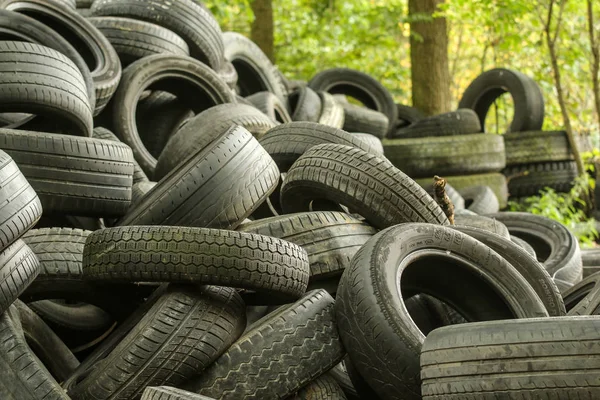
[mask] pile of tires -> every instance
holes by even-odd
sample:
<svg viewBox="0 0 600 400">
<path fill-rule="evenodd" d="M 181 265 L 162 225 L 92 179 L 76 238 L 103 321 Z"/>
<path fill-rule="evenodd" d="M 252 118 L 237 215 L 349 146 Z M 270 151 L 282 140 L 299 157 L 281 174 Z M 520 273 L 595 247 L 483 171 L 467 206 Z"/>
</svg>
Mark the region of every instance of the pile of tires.
<svg viewBox="0 0 600 400">
<path fill-rule="evenodd" d="M 427 119 L 411 108 L 395 104 L 387 91 L 373 77 L 348 69 L 324 70 L 307 83 L 287 81 L 253 42 L 235 33 L 222 31 L 209 10 L 197 0 L 0 0 L 0 23 L 4 35 L 0 45 L 0 385 L 1 400 L 172 399 L 363 399 L 599 397 L 600 383 L 583 372 L 594 369 L 600 321 L 600 277 L 591 253 L 582 254 L 576 238 L 561 224 L 532 214 L 499 212 L 501 201 L 490 178 L 474 182 L 474 176 L 498 175 L 504 164 L 502 137 L 483 133 L 477 112 L 465 109 Z M 431 145 L 450 153 L 460 145 L 488 149 L 459 166 L 448 153 L 445 161 L 430 163 Z M 426 179 L 447 173 L 451 184 L 433 189 L 436 199 L 410 175 Z M 465 174 L 470 183 L 461 186 L 453 174 Z M 444 204 L 447 195 L 456 206 L 455 216 Z"/>
</svg>

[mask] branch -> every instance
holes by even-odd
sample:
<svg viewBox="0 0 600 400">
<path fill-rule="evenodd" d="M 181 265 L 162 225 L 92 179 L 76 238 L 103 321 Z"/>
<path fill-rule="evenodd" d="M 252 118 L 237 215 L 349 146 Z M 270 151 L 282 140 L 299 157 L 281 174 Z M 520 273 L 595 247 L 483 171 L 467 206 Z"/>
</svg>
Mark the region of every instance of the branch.
<svg viewBox="0 0 600 400">
<path fill-rule="evenodd" d="M 560 5 L 559 12 L 556 24 L 555 33 L 553 38 L 552 39 L 552 45 L 554 46 L 558 38 L 561 24 L 562 20 L 563 13 L 567 0 L 561 0 Z M 553 0 L 552 0 L 552 4 L 553 2 Z"/>
</svg>

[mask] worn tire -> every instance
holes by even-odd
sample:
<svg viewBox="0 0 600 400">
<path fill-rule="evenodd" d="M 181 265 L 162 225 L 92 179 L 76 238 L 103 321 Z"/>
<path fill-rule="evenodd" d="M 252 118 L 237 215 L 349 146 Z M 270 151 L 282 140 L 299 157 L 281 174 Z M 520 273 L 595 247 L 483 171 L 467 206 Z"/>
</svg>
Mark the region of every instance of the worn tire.
<svg viewBox="0 0 600 400">
<path fill-rule="evenodd" d="M 133 185 L 132 190 L 132 199 L 131 203 L 132 207 L 136 204 L 151 190 L 156 186 L 157 182 L 148 181 L 144 181 Z"/>
<path fill-rule="evenodd" d="M 462 189 L 459 193 L 465 199 L 465 207 L 469 210 L 481 215 L 495 213 L 499 211 L 500 207 L 498 199 L 492 190 L 489 186 L 473 186 Z"/>
<path fill-rule="evenodd" d="M 201 228 L 136 226 L 111 228 L 94 232 L 87 239 L 83 257 L 83 272 L 86 279 L 97 281 L 122 282 L 154 282 L 197 283 L 238 287 L 290 298 L 299 298 L 306 289 L 310 270 L 306 251 L 294 244 L 279 239 L 245 233 Z"/>
<path fill-rule="evenodd" d="M 164 177 L 180 163 L 221 137 L 233 126 L 243 127 L 257 138 L 261 137 L 270 129 L 276 126 L 275 122 L 254 107 L 243 104 L 222 104 L 210 108 L 190 119 L 176 132 L 170 137 L 159 157 L 154 172 L 154 179 L 158 180 Z"/>
<path fill-rule="evenodd" d="M 248 131 L 243 128 L 234 126 L 223 135 L 192 157 L 182 162 L 168 174 L 136 205 L 119 221 L 119 225 L 160 225 L 193 226 L 228 229 L 234 229 L 258 207 L 276 188 L 280 175 L 276 165 L 272 159 Z"/>
<path fill-rule="evenodd" d="M 339 336 L 335 319 L 333 298 L 323 290 L 315 290 L 307 293 L 294 304 L 284 306 L 258 321 L 211 366 L 201 375 L 182 388 L 204 395 L 224 400 L 244 398 L 285 398 L 293 394 L 314 379 L 319 377 L 341 361 L 344 351 Z"/>
<path fill-rule="evenodd" d="M 578 175 L 577 166 L 574 161 L 562 161 L 558 162 L 551 162 L 513 166 L 504 169 L 503 174 L 508 178 L 508 189 L 511 197 L 526 197 L 539 195 L 541 191 L 550 188 L 560 193 L 567 193 L 571 190 Z"/>
<path fill-rule="evenodd" d="M 318 123 L 321 114 L 322 106 L 321 99 L 317 92 L 308 87 L 302 87 L 288 95 L 288 102 L 292 120 L 298 122 L 309 122 Z"/>
<path fill-rule="evenodd" d="M 584 279 L 580 282 L 564 291 L 563 294 L 564 303 L 569 315 L 576 316 L 600 315 L 600 274 L 594 274 Z"/>
<path fill-rule="evenodd" d="M 133 158 L 131 150 L 127 145 L 103 140 L 45 133 L 0 129 L 0 146 L 13 158 L 40 198 L 45 213 L 53 213 L 107 217 L 123 215 L 127 211 L 131 198 L 131 191 L 133 168 Z"/>
<path fill-rule="evenodd" d="M 567 135 L 565 131 L 531 131 L 527 132 L 517 132 L 504 134 L 507 166 L 536 163 L 540 162 L 565 161 L 573 160 L 573 155 L 569 143 Z"/>
<path fill-rule="evenodd" d="M 365 107 L 361 107 L 350 103 L 341 103 L 344 111 L 345 123 L 344 121 L 343 129 L 349 132 L 358 133 L 369 133 L 381 139 L 385 136 L 389 129 L 389 122 L 387 116 L 382 113 Z"/>
<path fill-rule="evenodd" d="M 345 122 L 345 115 L 343 107 L 338 103 L 332 95 L 326 92 L 320 91 L 318 94 L 321 101 L 321 111 L 317 122 L 321 124 L 329 126 L 340 129 L 344 126 Z"/>
<path fill-rule="evenodd" d="M 383 145 L 380 139 L 373 135 L 368 133 L 352 133 L 352 135 L 358 138 L 370 146 L 373 154 L 378 155 L 383 155 L 384 153 Z"/>
<path fill-rule="evenodd" d="M 370 386 L 383 399 L 420 399 L 419 361 L 420 349 L 425 337 L 408 314 L 402 299 L 418 293 L 426 293 L 453 306 L 467 321 L 520 318 L 544 317 L 548 314 L 538 295 L 521 274 L 504 259 L 491 249 L 480 242 L 449 227 L 418 223 L 395 226 L 377 234 L 358 252 L 342 277 L 336 299 L 336 315 L 342 339 L 353 364 Z M 463 287 L 469 287 L 469 297 L 464 296 Z"/>
<path fill-rule="evenodd" d="M 92 138 L 99 139 L 108 140 L 116 142 L 121 142 L 116 135 L 109 130 L 105 128 L 101 127 L 96 127 L 93 131 Z M 145 173 L 142 169 L 138 162 L 132 156 L 133 164 L 133 172 L 132 181 L 134 185 L 141 182 L 148 182 L 149 180 Z"/>
<path fill-rule="evenodd" d="M 342 389 L 335 379 L 327 375 L 324 375 L 316 379 L 300 390 L 294 395 L 288 398 L 291 400 L 346 400 L 347 398 Z"/>
<path fill-rule="evenodd" d="M 410 124 L 409 126 L 397 130 L 392 133 L 390 137 L 397 138 L 413 138 L 434 137 L 473 134 L 482 132 L 481 124 L 477 115 L 472 109 L 460 109 L 459 110 L 423 118 Z"/>
<path fill-rule="evenodd" d="M 599 351 L 596 333 L 600 327 L 600 317 L 558 317 L 552 318 L 485 322 L 444 327 L 434 331 L 426 338 L 421 355 L 421 371 L 423 400 L 446 399 L 488 400 L 501 398 L 530 400 L 555 398 L 559 399 L 596 398 L 600 395 L 600 385 L 590 374 L 581 369 L 583 361 L 590 372 L 600 367 Z"/>
<path fill-rule="evenodd" d="M 285 105 L 281 100 L 281 99 L 272 93 L 267 91 L 261 91 L 246 97 L 245 99 L 255 107 L 266 115 L 272 120 L 281 123 L 289 123 L 293 121 Z"/>
<path fill-rule="evenodd" d="M 518 245 L 522 248 L 532 257 L 537 260 L 537 256 L 535 252 L 535 251 L 531 245 L 522 239 L 513 235 L 510 235 L 510 240 L 514 243 Z"/>
<path fill-rule="evenodd" d="M 503 137 L 499 135 L 491 135 L 474 134 L 468 135 L 406 139 L 383 139 L 384 154 L 395 166 L 411 177 L 419 178 L 443 174 L 449 175 L 474 174 L 501 171 L 506 165 Z"/>
<path fill-rule="evenodd" d="M 460 227 L 469 227 L 481 229 L 495 234 L 507 239 L 511 238 L 507 227 L 503 224 L 495 219 L 480 215 L 472 215 L 464 213 L 457 213 L 455 216 L 455 226 Z"/>
<path fill-rule="evenodd" d="M 422 112 L 416 108 L 409 106 L 401 104 L 396 104 L 398 116 L 396 121 L 389 123 L 394 125 L 394 129 L 400 129 L 410 125 L 426 117 L 426 115 Z M 391 135 L 393 135 L 393 131 L 390 131 Z"/>
<path fill-rule="evenodd" d="M 484 128 L 486 116 L 491 106 L 497 98 L 506 93 L 510 93 L 514 102 L 514 116 L 510 128 L 510 132 L 518 132 L 540 130 L 544 119 L 544 102 L 542 93 L 536 82 L 531 78 L 519 72 L 501 68 L 497 68 L 485 72 L 476 78 L 465 91 L 459 103 L 459 108 L 470 108 L 477 113 L 482 127 Z"/>
<path fill-rule="evenodd" d="M 147 387 L 144 391 L 140 400 L 214 400 L 214 399 L 176 388 L 165 386 L 158 387 Z"/>
<path fill-rule="evenodd" d="M 4 249 L 0 254 L 0 314 L 4 313 L 11 305 L 27 288 L 34 280 L 37 276 L 40 270 L 40 265 L 36 256 L 30 248 L 21 240 L 17 240 L 12 244 Z"/>
<path fill-rule="evenodd" d="M 307 211 L 312 201 L 322 199 L 344 205 L 362 216 L 373 226 L 380 229 L 405 222 L 427 222 L 435 224 L 448 224 L 448 220 L 441 209 L 431 197 L 411 179 L 384 159 L 353 147 L 336 144 L 326 144 L 313 147 L 297 160 L 288 173 L 281 189 L 281 203 L 285 213 Z"/>
</svg>

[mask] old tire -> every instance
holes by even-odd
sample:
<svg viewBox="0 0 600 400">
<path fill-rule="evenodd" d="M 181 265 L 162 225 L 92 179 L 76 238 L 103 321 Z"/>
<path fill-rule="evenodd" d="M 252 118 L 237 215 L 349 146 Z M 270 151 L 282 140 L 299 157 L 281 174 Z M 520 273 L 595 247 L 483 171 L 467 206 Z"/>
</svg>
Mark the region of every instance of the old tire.
<svg viewBox="0 0 600 400">
<path fill-rule="evenodd" d="M 423 118 L 410 124 L 409 126 L 399 129 L 392 133 L 390 137 L 397 138 L 411 138 L 434 137 L 473 134 L 482 132 L 481 124 L 477 115 L 472 109 L 460 109 L 459 110 Z"/>
<path fill-rule="evenodd" d="M 539 192 L 549 187 L 559 193 L 568 193 L 574 185 L 574 182 L 578 175 L 577 166 L 574 161 L 561 161 L 559 162 L 549 162 L 533 164 L 526 164 L 504 168 L 503 174 L 507 177 L 510 196 L 518 198 L 539 195 Z"/>
<path fill-rule="evenodd" d="M 499 211 L 500 207 L 498 199 L 492 190 L 489 186 L 472 186 L 460 190 L 460 195 L 465 199 L 465 207 L 469 210 L 481 215 L 496 213 Z"/>
</svg>

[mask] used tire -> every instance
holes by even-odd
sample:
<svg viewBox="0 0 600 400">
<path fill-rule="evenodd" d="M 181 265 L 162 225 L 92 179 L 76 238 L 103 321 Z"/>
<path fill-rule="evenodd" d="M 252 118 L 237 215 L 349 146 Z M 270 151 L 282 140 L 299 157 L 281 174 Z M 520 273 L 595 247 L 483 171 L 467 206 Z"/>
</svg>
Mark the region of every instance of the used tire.
<svg viewBox="0 0 600 400">
<path fill-rule="evenodd" d="M 14 242 L 36 224 L 42 214 L 42 209 L 40 201 L 37 195 L 11 157 L 0 149 L 0 200 L 0 243 L 0 252 Z"/>
<path fill-rule="evenodd" d="M 595 398 L 600 396 L 600 388 L 597 381 L 581 368 L 583 362 L 590 371 L 600 367 L 598 343 L 595 339 L 600 325 L 600 317 L 558 317 L 552 318 L 486 322 L 449 326 L 434 331 L 426 338 L 421 357 L 422 399 L 490 399 L 505 398 L 529 400 L 543 398 Z"/>
<path fill-rule="evenodd" d="M 191 56 L 210 67 L 215 71 L 219 71 L 223 63 L 223 55 L 224 49 L 222 33 L 218 24 L 208 9 L 198 2 L 191 0 L 182 0 L 166 3 L 161 0 L 97 0 L 92 4 L 91 11 L 94 16 L 105 16 L 124 17 L 154 23 L 172 31 L 181 37 L 188 45 Z"/>
<path fill-rule="evenodd" d="M 113 46 L 119 57 L 123 67 L 124 67 L 141 58 L 157 54 L 173 54 L 185 56 L 189 56 L 189 48 L 185 41 L 175 33 L 158 25 L 130 18 L 110 17 L 97 17 L 87 19 L 102 32 Z"/>
<path fill-rule="evenodd" d="M 316 378 L 328 371 L 342 359 L 344 352 L 339 336 L 335 319 L 333 298 L 323 290 L 316 290 L 307 293 L 294 304 L 284 306 L 258 321 L 212 365 L 201 375 L 182 388 L 204 395 L 224 400 L 244 398 L 287 398 Z"/>
<path fill-rule="evenodd" d="M 507 227 L 503 224 L 495 219 L 480 215 L 471 215 L 463 213 L 455 214 L 455 226 L 460 227 L 469 227 L 481 229 L 486 231 L 491 232 L 504 238 L 509 240 L 510 235 Z"/>
<path fill-rule="evenodd" d="M 345 117 L 344 110 L 342 107 L 335 99 L 332 95 L 326 92 L 318 92 L 319 97 L 322 105 L 320 115 L 317 122 L 321 124 L 330 126 L 336 128 L 341 129 L 344 125 Z"/>
<path fill-rule="evenodd" d="M 128 209 L 131 198 L 131 191 L 133 168 L 133 156 L 130 148 L 122 143 L 116 143 L 103 140 L 45 133 L 0 129 L 0 146 L 13 158 L 40 198 L 45 213 L 53 213 L 107 217 L 123 215 Z"/>
<path fill-rule="evenodd" d="M 600 251 L 597 249 L 582 249 L 583 276 L 585 278 L 588 276 L 600 271 Z"/>
<path fill-rule="evenodd" d="M 9 125 L 13 127 L 28 127 L 27 122 L 36 126 L 43 124 L 45 130 L 83 136 L 91 136 L 92 128 L 92 112 L 84 80 L 77 66 L 66 56 L 51 48 L 31 43 L 7 41 L 1 41 L 0 46 L 0 112 L 33 113 L 35 117 Z"/>
<path fill-rule="evenodd" d="M 473 186 L 462 189 L 459 194 L 465 199 L 465 207 L 469 210 L 481 215 L 495 213 L 499 211 L 500 207 L 498 199 L 492 190 L 489 186 Z"/>
<path fill-rule="evenodd" d="M 535 251 L 531 245 L 522 239 L 513 235 L 510 235 L 510 239 L 513 243 L 517 244 L 521 247 L 531 256 L 535 259 L 537 260 L 537 256 L 535 252 Z"/>
<path fill-rule="evenodd" d="M 481 124 L 477 115 L 472 109 L 460 109 L 459 110 L 423 118 L 410 124 L 409 126 L 399 129 L 392 133 L 391 137 L 398 138 L 413 138 L 434 137 L 473 134 L 482 132 Z"/>
<path fill-rule="evenodd" d="M 298 298 L 305 292 L 308 281 L 309 269 L 307 252 L 296 245 L 279 239 L 245 233 L 201 228 L 138 226 L 110 228 L 94 232 L 87 239 L 83 257 L 83 270 L 85 278 L 94 281 L 125 282 L 153 282 L 197 283 L 238 287 L 290 298 Z"/>
<path fill-rule="evenodd" d="M 312 122 L 317 123 L 321 114 L 322 106 L 321 99 L 317 93 L 317 92 L 308 87 L 301 87 L 289 95 L 288 100 L 292 121 L 303 122 Z"/>
<path fill-rule="evenodd" d="M 133 63 L 125 69 L 118 89 L 113 100 L 113 115 L 115 134 L 132 148 L 136 159 L 147 175 L 152 176 L 156 164 L 156 160 L 144 145 L 140 137 L 136 123 L 136 112 L 137 104 L 143 91 L 150 87 L 157 90 L 161 89 L 161 82 L 167 81 L 168 91 L 176 96 L 191 110 L 197 113 L 219 104 L 235 102 L 234 94 L 215 72 L 200 62 L 184 56 L 168 55 L 163 54 L 146 57 Z M 168 85 L 169 80 L 172 84 Z"/>
<path fill-rule="evenodd" d="M 349 132 L 364 133 L 369 133 L 381 139 L 385 136 L 388 131 L 389 123 L 387 116 L 380 112 L 348 103 L 341 103 L 344 111 L 345 123 L 344 121 L 343 129 Z"/>
<path fill-rule="evenodd" d="M 160 225 L 193 226 L 227 229 L 234 229 L 258 207 L 276 188 L 280 175 L 276 165 L 272 159 L 248 131 L 235 125 L 219 138 L 169 172 L 152 190 L 119 221 L 119 225 Z"/>
<path fill-rule="evenodd" d="M 21 240 L 18 240 L 6 248 L 0 254 L 0 291 L 1 295 L 0 302 L 0 314 L 4 313 L 11 305 L 25 290 L 34 280 L 39 272 L 40 266 L 37 258 L 31 249 Z"/>
<path fill-rule="evenodd" d="M 214 399 L 176 388 L 165 386 L 161 386 L 159 387 L 147 387 L 144 391 L 142 395 L 141 400 L 212 400 Z"/>
<path fill-rule="evenodd" d="M 300 390 L 294 395 L 288 398 L 291 400 L 317 400 L 321 399 L 342 400 L 346 400 L 346 395 L 335 379 L 327 375 L 324 375 L 316 379 Z"/>
<path fill-rule="evenodd" d="M 568 315 L 576 316 L 593 315 L 598 315 L 600 312 L 600 274 L 593 274 L 580 282 L 564 291 L 563 296 Z"/>
<path fill-rule="evenodd" d="M 325 200 L 344 205 L 362 216 L 373 226 L 380 229 L 406 222 L 426 222 L 436 224 L 448 224 L 447 218 L 435 201 L 411 179 L 384 159 L 353 147 L 336 144 L 327 144 L 311 147 L 289 170 L 281 190 L 281 203 L 285 213 L 307 211 L 314 200 Z"/>
<path fill-rule="evenodd" d="M 378 155 L 383 155 L 384 153 L 383 145 L 380 139 L 373 135 L 368 133 L 352 133 L 352 135 L 358 138 L 370 146 L 373 154 Z"/>
<path fill-rule="evenodd" d="M 251 103 L 255 107 L 266 115 L 272 120 L 281 123 L 289 123 L 293 121 L 285 105 L 281 100 L 281 99 L 272 93 L 267 91 L 261 91 L 246 97 L 245 99 Z"/>
<path fill-rule="evenodd" d="M 224 134 L 233 126 L 243 127 L 257 138 L 261 137 L 270 129 L 276 126 L 276 123 L 254 107 L 243 104 L 222 104 L 210 108 L 190 119 L 176 132 L 170 137 L 158 159 L 154 173 L 154 179 L 159 180 L 165 176 L 181 162 L 201 150 Z"/>
<path fill-rule="evenodd" d="M 521 212 L 504 212 L 489 215 L 506 225 L 511 235 L 516 236 L 528 242 L 535 250 L 538 261 L 542 262 L 551 276 L 571 283 L 578 283 L 582 278 L 582 260 L 578 240 L 564 225 L 545 217 Z"/>
<path fill-rule="evenodd" d="M 550 188 L 560 193 L 568 193 L 574 185 L 574 180 L 578 177 L 577 164 L 573 161 L 562 161 L 533 164 L 528 164 L 508 167 L 502 172 L 508 178 L 508 189 L 511 197 L 526 197 L 538 195 L 543 189 Z"/>
<path fill-rule="evenodd" d="M 541 317 L 549 315 L 542 302 L 531 286 L 510 263 L 480 242 L 449 227 L 418 223 L 395 226 L 377 234 L 358 252 L 342 277 L 336 299 L 336 315 L 342 339 L 353 364 L 370 386 L 383 399 L 420 399 L 419 361 L 420 351 L 425 337 L 408 314 L 402 300 L 418 293 L 426 293 L 451 305 L 468 321 Z M 469 297 L 464 296 L 463 287 L 469 287 Z"/>
<path fill-rule="evenodd" d="M 507 166 L 536 163 L 540 162 L 567 161 L 573 160 L 573 155 L 568 140 L 567 135 L 565 131 L 531 131 L 527 132 L 517 132 L 504 134 Z"/>
<path fill-rule="evenodd" d="M 541 90 L 533 79 L 519 72 L 502 68 L 497 68 L 485 72 L 476 78 L 465 91 L 459 103 L 459 108 L 470 108 L 477 113 L 482 127 L 485 128 L 485 122 L 486 116 L 491 106 L 498 97 L 508 92 L 512 97 L 514 104 L 514 116 L 510 128 L 510 132 L 519 132 L 537 130 L 541 129 L 544 117 L 544 102 Z"/>
<path fill-rule="evenodd" d="M 391 121 L 389 123 L 394 125 L 394 129 L 400 129 L 410 125 L 426 117 L 421 111 L 413 107 L 401 104 L 396 104 L 397 110 L 397 119 L 395 122 Z M 393 130 L 391 133 L 393 134 Z"/>
<path fill-rule="evenodd" d="M 121 142 L 114 133 L 107 129 L 102 127 L 94 128 L 92 137 L 96 139 L 110 140 L 116 142 Z M 134 167 L 133 172 L 133 184 L 144 182 L 148 182 L 149 180 L 148 178 L 135 159 L 136 158 L 132 158 Z"/>
<path fill-rule="evenodd" d="M 388 119 L 388 121 L 396 121 L 398 113 L 397 107 L 389 91 L 374 78 L 364 73 L 354 70 L 346 68 L 334 68 L 319 72 L 309 82 L 309 87 L 317 91 L 324 91 L 334 94 L 342 94 L 353 97 L 361 102 L 367 107 L 383 113 Z"/>
<path fill-rule="evenodd" d="M 383 139 L 384 152 L 387 158 L 398 168 L 411 177 L 419 178 L 443 174 L 452 175 L 486 173 L 500 171 L 506 166 L 503 136 L 488 134 L 490 135 L 473 134 L 456 136 L 407 139 Z"/>
</svg>

